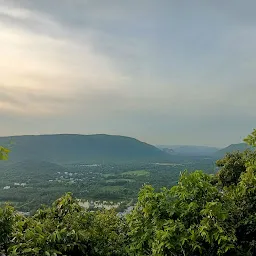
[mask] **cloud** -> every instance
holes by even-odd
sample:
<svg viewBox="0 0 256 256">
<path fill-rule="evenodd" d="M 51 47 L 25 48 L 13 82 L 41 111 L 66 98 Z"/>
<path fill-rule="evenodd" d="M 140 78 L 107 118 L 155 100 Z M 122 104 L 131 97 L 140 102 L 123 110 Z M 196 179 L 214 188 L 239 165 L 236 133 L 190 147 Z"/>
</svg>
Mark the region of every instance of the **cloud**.
<svg viewBox="0 0 256 256">
<path fill-rule="evenodd" d="M 21 101 L 25 102 L 29 108 L 22 110 L 27 113 L 38 111 L 43 100 L 50 99 L 57 95 L 61 98 L 71 95 L 71 98 L 79 97 L 81 92 L 102 90 L 100 91 L 109 90 L 122 86 L 126 79 L 114 66 L 108 56 L 98 53 L 94 48 L 89 35 L 83 35 L 83 41 L 76 41 L 66 35 L 64 29 L 58 24 L 39 13 L 32 12 L 28 10 L 19 9 L 11 7 L 5 8 L 0 8 L 0 14 L 4 14 L 12 19 L 20 19 L 32 24 L 37 24 L 46 31 L 54 30 L 59 36 L 53 38 L 50 33 L 34 33 L 30 30 L 13 23 L 0 21 L 0 42 L 1 46 L 0 51 L 1 56 L 0 65 L 2 75 L 1 82 L 0 89 L 8 93 L 18 94 Z M 6 102 L 7 96 L 5 99 L 4 107 L 13 111 L 17 110 L 12 101 Z M 44 106 L 46 112 L 56 111 L 58 108 L 48 105 Z M 40 100 L 34 101 L 27 96 L 32 94 Z M 32 104 L 38 104 L 36 109 Z M 58 100 L 54 103 L 58 105 Z"/>
<path fill-rule="evenodd" d="M 0 116 L 6 120 L 8 128 L 1 128 L 0 134 L 6 134 L 8 130 L 15 132 L 12 124 L 19 122 L 19 132 L 27 133 L 35 131 L 92 133 L 97 132 L 126 134 L 156 143 L 164 143 L 164 137 L 175 144 L 190 140 L 182 133 L 189 134 L 191 126 L 196 133 L 191 140 L 212 143 L 218 142 L 216 130 L 225 134 L 231 143 L 228 130 L 232 129 L 233 137 L 246 133 L 253 126 L 251 120 L 256 119 L 255 108 L 255 70 L 256 20 L 253 11 L 256 7 L 254 1 L 235 1 L 231 4 L 227 4 L 222 1 L 207 2 L 198 0 L 194 1 L 148 1 L 58 0 L 54 1 L 46 0 L 0 0 L 0 71 Z M 206 129 L 213 135 L 212 140 L 206 133 Z M 170 132 L 178 133 L 178 136 L 170 136 Z M 50 123 L 52 128 L 47 128 L 46 123 Z M 32 128 L 27 125 L 29 119 Z"/>
</svg>

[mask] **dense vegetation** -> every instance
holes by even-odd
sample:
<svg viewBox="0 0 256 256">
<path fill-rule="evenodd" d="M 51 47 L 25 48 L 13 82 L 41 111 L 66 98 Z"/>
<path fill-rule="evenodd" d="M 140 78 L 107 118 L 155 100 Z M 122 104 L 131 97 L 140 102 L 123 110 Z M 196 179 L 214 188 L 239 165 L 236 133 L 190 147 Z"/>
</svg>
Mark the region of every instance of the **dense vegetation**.
<svg viewBox="0 0 256 256">
<path fill-rule="evenodd" d="M 236 151 L 240 151 L 240 152 L 244 151 L 248 149 L 252 149 L 253 148 L 249 145 L 245 143 L 241 143 L 237 144 L 232 144 L 227 147 L 224 148 L 217 151 L 213 154 L 213 157 L 220 158 L 221 158 L 227 153 L 233 152 Z"/>
<path fill-rule="evenodd" d="M 7 160 L 8 159 L 8 155 L 10 151 L 7 149 L 1 146 L 0 147 L 0 160 Z"/>
<path fill-rule="evenodd" d="M 202 146 L 188 145 L 176 145 L 172 146 L 164 145 L 159 145 L 158 147 L 164 151 L 169 153 L 170 154 L 175 155 L 176 154 L 187 156 L 210 156 L 217 153 L 220 149 L 215 147 Z"/>
<path fill-rule="evenodd" d="M 35 135 L 7 137 L 0 137 L 0 145 L 7 145 L 11 143 L 10 161 L 14 162 L 18 162 L 26 160 L 39 161 L 45 161 L 58 164 L 83 163 L 91 164 L 96 163 L 113 163 L 134 162 L 138 161 L 142 162 L 153 161 L 167 161 L 170 157 L 168 154 L 153 146 L 130 137 L 109 135 L 91 135 L 61 134 L 59 135 Z"/>
<path fill-rule="evenodd" d="M 209 173 L 213 173 L 214 169 L 214 163 L 212 159 L 201 159 L 191 158 L 189 161 L 185 160 L 174 163 L 157 164 L 151 163 L 106 164 L 92 165 L 81 164 L 65 165 L 55 164 L 47 162 L 31 161 L 27 161 L 16 163 L 1 162 L 0 167 L 0 187 L 1 191 L 0 196 L 0 203 L 11 202 L 19 210 L 25 212 L 34 211 L 42 204 L 50 205 L 55 200 L 68 191 L 73 193 L 75 197 L 80 199 L 98 201 L 109 201 L 117 203 L 121 203 L 123 208 L 135 201 L 139 190 L 144 183 L 153 185 L 157 190 L 165 186 L 169 187 L 176 184 L 180 174 L 180 171 L 186 169 L 190 171 L 197 169 L 203 169 Z"/>
<path fill-rule="evenodd" d="M 178 256 L 191 255 L 232 255 L 236 256 L 243 255 L 254 256 L 256 253 L 256 155 L 254 151 L 236 152 L 227 155 L 217 163 L 220 169 L 216 175 L 207 174 L 202 171 L 197 171 L 190 173 L 185 171 L 181 175 L 177 185 L 157 191 L 150 185 L 144 185 L 139 193 L 138 200 L 132 212 L 121 218 L 114 210 L 88 211 L 79 206 L 78 202 L 69 193 L 54 202 L 51 207 L 41 207 L 33 216 L 25 217 L 19 214 L 9 205 L 3 206 L 0 211 L 0 249 L 7 255 L 117 255 L 150 255 L 155 256 L 174 255 Z M 256 147 L 256 130 L 244 140 L 251 146 Z"/>
<path fill-rule="evenodd" d="M 170 187 L 177 183 L 181 171 L 186 169 L 190 172 L 194 170 L 203 170 L 207 173 L 216 173 L 215 157 L 205 156 L 210 148 L 201 147 L 185 147 L 185 154 L 168 154 L 168 159 L 163 161 L 163 156 L 159 149 L 131 138 L 119 136 L 95 135 L 90 136 L 76 135 L 45 135 L 43 136 L 28 136 L 6 137 L 0 138 L 0 142 L 11 148 L 10 160 L 0 163 L 0 204 L 8 201 L 18 210 L 24 212 L 35 212 L 41 204 L 49 205 L 55 200 L 68 191 L 72 192 L 75 197 L 82 200 L 105 201 L 121 205 L 117 210 L 122 211 L 137 200 L 138 191 L 144 183 L 152 185 L 157 191 L 162 187 Z M 88 155 L 94 160 L 88 162 Z M 146 161 L 145 156 L 150 159 Z"/>
</svg>

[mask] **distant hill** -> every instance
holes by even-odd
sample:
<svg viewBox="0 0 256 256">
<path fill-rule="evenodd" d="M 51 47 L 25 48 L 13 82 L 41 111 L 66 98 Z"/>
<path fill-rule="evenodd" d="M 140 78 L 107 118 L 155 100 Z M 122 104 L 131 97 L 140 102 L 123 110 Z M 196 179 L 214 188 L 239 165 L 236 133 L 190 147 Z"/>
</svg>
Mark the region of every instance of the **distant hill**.
<svg viewBox="0 0 256 256">
<path fill-rule="evenodd" d="M 178 145 L 169 146 L 163 145 L 159 145 L 158 147 L 164 151 L 170 154 L 182 155 L 187 156 L 210 156 L 214 153 L 218 151 L 219 149 L 215 147 L 202 146 Z"/>
<path fill-rule="evenodd" d="M 251 147 L 244 143 L 241 143 L 237 144 L 232 144 L 227 147 L 223 148 L 224 149 L 219 150 L 212 155 L 217 158 L 221 158 L 225 156 L 226 153 L 237 151 L 242 151 L 240 152 L 247 150 L 245 149 L 250 149 Z"/>
<path fill-rule="evenodd" d="M 175 151 L 173 149 L 169 148 L 162 148 L 162 152 L 163 151 L 171 155 L 174 155 L 175 153 Z"/>
<path fill-rule="evenodd" d="M 10 157 L 10 161 L 14 162 L 18 162 L 27 160 L 42 161 L 65 164 L 66 163 L 96 163 L 109 162 L 156 161 L 166 161 L 169 159 L 170 155 L 153 146 L 130 137 L 99 134 L 100 135 L 74 135 L 64 134 L 62 135 L 40 135 L 5 137 L 0 137 L 0 145 L 7 145 L 12 142 Z"/>
</svg>

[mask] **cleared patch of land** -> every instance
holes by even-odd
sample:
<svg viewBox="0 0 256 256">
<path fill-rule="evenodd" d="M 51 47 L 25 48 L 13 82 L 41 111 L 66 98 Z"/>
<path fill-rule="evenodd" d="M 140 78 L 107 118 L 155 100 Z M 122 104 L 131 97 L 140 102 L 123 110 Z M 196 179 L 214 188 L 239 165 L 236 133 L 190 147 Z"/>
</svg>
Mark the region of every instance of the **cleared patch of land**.
<svg viewBox="0 0 256 256">
<path fill-rule="evenodd" d="M 135 182 L 135 180 L 131 179 L 120 179 L 116 178 L 118 179 L 112 179 L 106 180 L 106 183 L 110 183 L 123 182 Z"/>
<path fill-rule="evenodd" d="M 134 171 L 130 171 L 124 172 L 120 175 L 125 176 L 147 176 L 149 175 L 149 171 L 145 170 L 136 170 Z"/>
<path fill-rule="evenodd" d="M 104 186 L 100 188 L 100 191 L 109 192 L 117 192 L 122 190 L 124 188 L 121 186 Z"/>
<path fill-rule="evenodd" d="M 175 166 L 173 167 L 178 166 L 184 166 L 184 164 L 174 163 L 155 163 L 155 165 L 164 166 Z"/>
</svg>

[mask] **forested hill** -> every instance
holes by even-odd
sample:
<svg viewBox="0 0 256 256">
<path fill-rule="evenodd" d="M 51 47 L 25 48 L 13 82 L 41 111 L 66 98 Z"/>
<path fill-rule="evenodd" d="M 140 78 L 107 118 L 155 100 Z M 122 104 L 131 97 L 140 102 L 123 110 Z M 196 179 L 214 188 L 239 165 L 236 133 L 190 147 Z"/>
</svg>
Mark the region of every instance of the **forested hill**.
<svg viewBox="0 0 256 256">
<path fill-rule="evenodd" d="M 245 143 L 240 143 L 236 144 L 232 144 L 224 148 L 220 149 L 214 147 L 200 146 L 165 146 L 161 145 L 157 147 L 171 155 L 187 157 L 190 156 L 195 156 L 193 157 L 199 156 L 204 157 L 210 157 L 214 160 L 219 159 L 223 157 L 228 153 L 234 152 L 237 151 L 243 152 L 247 149 L 253 149 Z"/>
<path fill-rule="evenodd" d="M 188 145 L 175 145 L 171 146 L 163 145 L 157 145 L 157 147 L 170 154 L 176 154 L 186 156 L 210 156 L 217 152 L 219 149 L 215 147 L 206 146 Z"/>
<path fill-rule="evenodd" d="M 217 151 L 213 154 L 213 157 L 219 159 L 217 158 L 221 158 L 224 157 L 226 153 L 235 152 L 233 151 L 238 151 L 242 152 L 246 150 L 247 149 L 248 149 L 252 148 L 245 143 L 239 143 L 237 144 L 232 144 L 227 147 L 224 148 Z"/>
<path fill-rule="evenodd" d="M 62 135 L 34 135 L 24 136 L 4 137 L 0 137 L 0 145 L 11 147 L 10 158 L 12 162 L 28 160 L 36 160 L 53 162 L 58 163 L 94 163 L 111 162 L 152 161 L 166 161 L 170 159 L 170 155 L 153 146 L 130 137 L 109 135 L 99 134 L 101 135 L 84 135 L 64 134 Z"/>
</svg>

